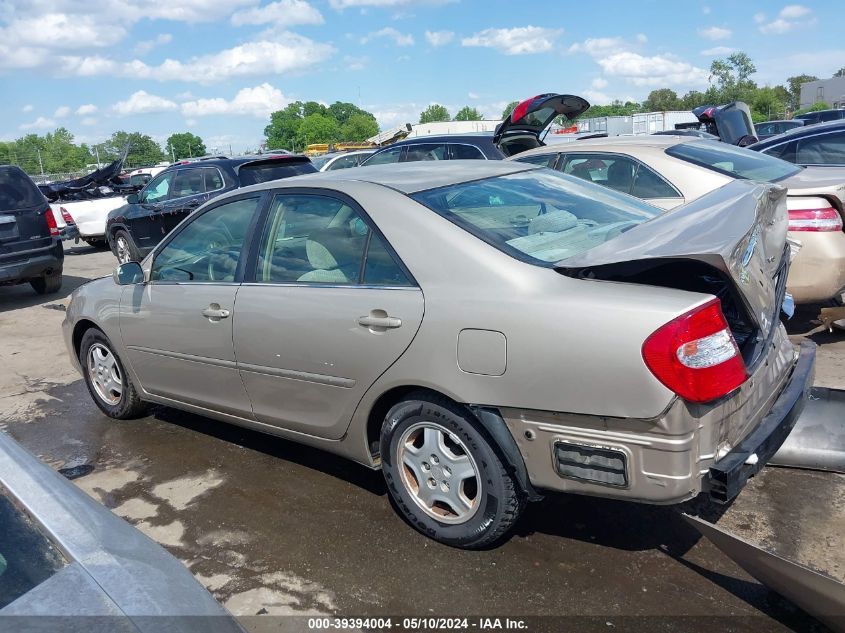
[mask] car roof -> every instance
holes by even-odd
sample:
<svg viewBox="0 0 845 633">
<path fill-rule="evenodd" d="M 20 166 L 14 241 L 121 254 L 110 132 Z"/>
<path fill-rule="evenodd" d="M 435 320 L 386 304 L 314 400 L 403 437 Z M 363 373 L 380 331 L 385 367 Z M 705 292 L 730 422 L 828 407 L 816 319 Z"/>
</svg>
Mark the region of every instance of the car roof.
<svg viewBox="0 0 845 633">
<path fill-rule="evenodd" d="M 381 150 L 396 146 L 400 146 L 418 143 L 447 142 L 460 142 L 471 141 L 475 142 L 482 141 L 488 141 L 492 143 L 493 136 L 493 132 L 477 132 L 475 133 L 451 134 L 433 135 L 419 136 L 407 138 L 378 149 Z"/>
<path fill-rule="evenodd" d="M 522 172 L 538 168 L 537 166 L 514 162 L 474 160 L 449 160 L 447 161 L 420 161 L 404 163 L 396 163 L 314 173 L 259 184 L 237 190 L 238 193 L 286 187 L 306 187 L 310 185 L 330 187 L 333 182 L 365 182 L 384 186 L 406 194 L 410 194 L 460 183 Z"/>
<path fill-rule="evenodd" d="M 301 154 L 262 154 L 260 155 L 254 155 L 242 156 L 231 158 L 215 158 L 189 161 L 179 161 L 170 165 L 166 170 L 171 170 L 177 168 L 198 168 L 212 166 L 222 166 L 237 167 L 246 163 L 260 161 L 280 161 L 280 164 L 287 160 L 296 159 L 306 159 L 310 162 L 310 158 Z"/>
<path fill-rule="evenodd" d="M 802 125 L 749 146 L 750 149 L 757 149 L 771 146 L 793 138 L 797 138 L 807 135 L 814 135 L 828 131 L 833 131 L 845 128 L 845 119 L 840 120 L 809 125 Z"/>
<path fill-rule="evenodd" d="M 795 122 L 800 124 L 798 125 L 803 125 L 803 120 L 799 122 L 795 119 L 790 119 L 788 120 L 772 120 L 755 123 L 755 127 L 759 125 L 762 125 L 770 123 L 791 123 Z"/>
<path fill-rule="evenodd" d="M 663 149 L 683 143 L 699 142 L 706 139 L 691 136 L 677 135 L 644 135 L 642 136 L 622 136 L 597 138 L 577 140 L 564 144 L 556 144 L 539 147 L 516 154 L 511 159 L 516 160 L 524 156 L 539 155 L 550 153 L 563 153 L 582 150 L 586 151 L 598 149 L 606 151 L 613 149 L 624 150 L 631 147 Z"/>
</svg>

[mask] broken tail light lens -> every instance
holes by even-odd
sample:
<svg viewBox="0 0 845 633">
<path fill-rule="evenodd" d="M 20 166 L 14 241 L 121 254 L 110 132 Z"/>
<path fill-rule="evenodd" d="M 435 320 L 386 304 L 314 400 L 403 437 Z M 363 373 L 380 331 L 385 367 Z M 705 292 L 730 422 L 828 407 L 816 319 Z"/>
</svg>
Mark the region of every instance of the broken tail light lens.
<svg viewBox="0 0 845 633">
<path fill-rule="evenodd" d="M 748 377 L 747 371 L 739 350 L 722 312 L 720 300 L 715 299 L 674 319 L 654 332 L 644 343 L 642 353 L 646 365 L 658 380 L 680 397 L 692 402 L 708 402 L 728 394 L 743 384 Z"/>
<path fill-rule="evenodd" d="M 45 216 L 49 230 L 50 236 L 60 236 L 60 231 L 57 224 L 52 208 L 48 207 L 45 212 Z"/>
<path fill-rule="evenodd" d="M 795 209 L 789 210 L 789 214 L 788 231 L 794 231 L 826 232 L 833 231 L 842 231 L 843 227 L 843 222 L 841 216 L 835 208 L 827 207 L 828 208 L 810 209 Z"/>
<path fill-rule="evenodd" d="M 69 213 L 64 207 L 60 207 L 60 212 L 62 217 L 66 224 L 71 225 L 75 224 L 75 221 Z"/>
</svg>

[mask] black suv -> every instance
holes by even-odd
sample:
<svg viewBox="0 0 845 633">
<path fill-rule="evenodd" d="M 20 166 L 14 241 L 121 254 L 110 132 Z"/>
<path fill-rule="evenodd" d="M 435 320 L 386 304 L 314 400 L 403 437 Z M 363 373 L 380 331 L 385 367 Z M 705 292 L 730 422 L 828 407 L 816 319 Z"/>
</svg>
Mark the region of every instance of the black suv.
<svg viewBox="0 0 845 633">
<path fill-rule="evenodd" d="M 57 292 L 61 288 L 64 254 L 61 235 L 52 211 L 46 198 L 25 172 L 16 166 L 0 165 L 0 285 L 30 283 L 35 291 L 40 294 Z"/>
<path fill-rule="evenodd" d="M 113 252 L 121 263 L 139 261 L 190 213 L 212 198 L 237 188 L 268 181 L 317 172 L 308 157 L 296 155 L 268 155 L 233 158 L 217 157 L 195 161 L 183 161 L 172 165 L 148 182 L 139 193 L 128 196 L 127 204 L 109 213 L 106 226 L 106 237 Z"/>
</svg>

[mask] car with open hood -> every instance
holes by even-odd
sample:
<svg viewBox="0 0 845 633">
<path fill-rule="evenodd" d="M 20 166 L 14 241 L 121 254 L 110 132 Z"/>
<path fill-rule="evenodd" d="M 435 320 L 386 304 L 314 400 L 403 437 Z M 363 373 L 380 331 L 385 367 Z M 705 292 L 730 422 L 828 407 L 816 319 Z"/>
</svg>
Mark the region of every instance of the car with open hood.
<svg viewBox="0 0 845 633">
<path fill-rule="evenodd" d="M 541 135 L 557 117 L 575 119 L 588 109 L 590 104 L 579 96 L 549 93 L 535 96 L 520 103 L 497 127 L 492 135 L 482 133 L 437 135 L 408 138 L 383 148 L 361 163 L 368 166 L 391 163 L 442 160 L 458 160 L 475 159 L 500 160 L 523 151 L 544 145 Z"/>
<path fill-rule="evenodd" d="M 789 236 L 801 246 L 791 267 L 788 290 L 798 304 L 839 300 L 845 288 L 845 233 L 843 229 L 843 205 L 845 201 L 845 170 L 803 168 L 769 156 L 723 143 L 695 138 L 651 135 L 640 137 L 620 137 L 588 140 L 570 144 L 563 148 L 542 148 L 519 155 L 514 160 L 543 165 L 640 198 L 669 211 L 737 179 L 757 180 L 779 184 L 788 190 L 786 201 L 789 213 Z"/>
<path fill-rule="evenodd" d="M 717 137 L 722 141 L 732 145 L 745 146 L 757 141 L 756 132 L 750 110 L 746 103 L 738 101 L 719 106 L 713 106 L 707 105 L 694 108 L 692 112 L 698 119 L 699 123 L 682 123 L 675 126 L 677 130 L 699 129 Z"/>
<path fill-rule="evenodd" d="M 95 405 L 106 415 L 119 420 L 142 415 L 147 402 L 172 406 L 319 447 L 383 472 L 391 499 L 410 524 L 429 537 L 456 547 L 486 547 L 507 534 L 528 502 L 551 490 L 661 504 L 679 503 L 705 492 L 718 502 L 730 501 L 785 440 L 802 408 L 813 378 L 815 347 L 809 342 L 795 349 L 780 322 L 788 266 L 786 191 L 780 186 L 737 180 L 668 214 L 637 199 L 559 172 L 514 162 L 469 160 L 360 167 L 264 183 L 220 196 L 184 220 L 140 263 L 121 264 L 112 277 L 93 281 L 74 291 L 62 325 L 71 360 L 82 374 Z"/>
</svg>

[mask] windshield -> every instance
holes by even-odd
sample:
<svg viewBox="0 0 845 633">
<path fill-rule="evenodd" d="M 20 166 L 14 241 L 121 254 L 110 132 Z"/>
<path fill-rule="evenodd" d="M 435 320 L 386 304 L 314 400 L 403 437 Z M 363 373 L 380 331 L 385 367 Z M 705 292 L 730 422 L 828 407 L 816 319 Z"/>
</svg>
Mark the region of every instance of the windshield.
<svg viewBox="0 0 845 633">
<path fill-rule="evenodd" d="M 21 210 L 46 205 L 46 199 L 29 177 L 19 168 L 13 166 L 0 167 L 0 212 L 4 211 Z"/>
<path fill-rule="evenodd" d="M 417 193 L 411 197 L 476 236 L 515 258 L 537 264 L 547 265 L 583 252 L 610 240 L 634 226 L 661 214 L 661 210 L 631 197 L 545 168 L 458 184 Z"/>
<path fill-rule="evenodd" d="M 687 143 L 681 143 L 666 149 L 667 154 L 674 157 L 712 170 L 735 178 L 771 182 L 776 182 L 798 173 L 801 168 L 782 160 L 754 151 L 714 141 L 703 140 Z"/>
<path fill-rule="evenodd" d="M 5 489 L 0 486 L 0 610 L 46 580 L 64 566 L 66 562 L 60 553 L 45 537 L 23 511 L 19 509 Z"/>
</svg>

